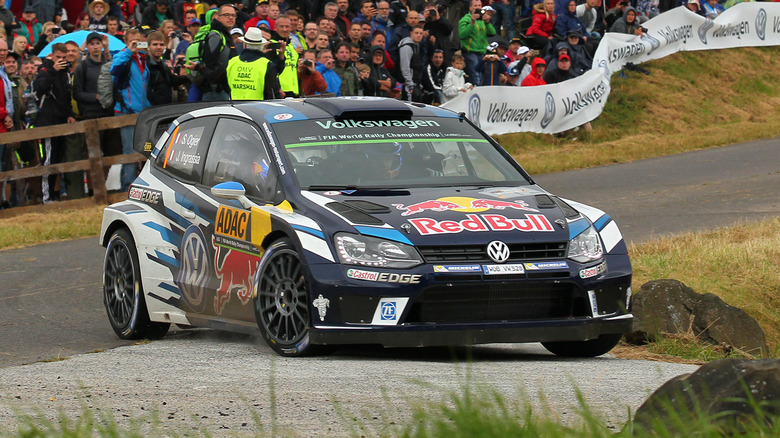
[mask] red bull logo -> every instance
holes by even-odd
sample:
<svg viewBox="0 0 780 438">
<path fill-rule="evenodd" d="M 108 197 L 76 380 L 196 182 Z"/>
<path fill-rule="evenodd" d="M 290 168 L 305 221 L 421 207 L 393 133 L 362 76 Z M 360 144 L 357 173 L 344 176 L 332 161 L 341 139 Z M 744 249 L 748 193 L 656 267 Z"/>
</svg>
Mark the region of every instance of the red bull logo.
<svg viewBox="0 0 780 438">
<path fill-rule="evenodd" d="M 394 207 L 403 211 L 402 216 L 408 216 L 423 212 L 430 211 L 440 212 L 447 211 L 455 211 L 467 213 L 491 210 L 501 210 L 510 209 L 534 212 L 539 211 L 529 207 L 525 201 L 520 200 L 513 202 L 490 199 L 479 199 L 463 197 L 446 197 L 435 200 L 430 200 L 404 206 L 403 204 L 393 204 Z"/>
<path fill-rule="evenodd" d="M 408 220 L 421 235 L 450 234 L 463 232 L 504 231 L 539 232 L 554 232 L 552 225 L 544 215 L 536 214 L 525 215 L 525 219 L 515 219 L 496 214 L 484 215 L 468 214 L 466 219 L 460 221 L 448 220 L 441 221 L 431 218 L 417 218 Z"/>
<path fill-rule="evenodd" d="M 216 315 L 222 314 L 225 306 L 233 295 L 237 296 L 243 306 L 249 303 L 251 297 L 254 279 L 260 259 L 257 255 L 218 245 L 212 242 L 215 249 L 214 266 L 219 283 L 214 300 L 214 310 Z"/>
</svg>

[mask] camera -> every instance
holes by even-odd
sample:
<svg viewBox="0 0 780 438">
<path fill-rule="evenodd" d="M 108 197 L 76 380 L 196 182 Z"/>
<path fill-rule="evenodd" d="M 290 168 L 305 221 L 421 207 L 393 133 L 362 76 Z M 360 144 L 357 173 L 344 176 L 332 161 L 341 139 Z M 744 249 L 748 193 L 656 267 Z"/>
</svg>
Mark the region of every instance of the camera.
<svg viewBox="0 0 780 438">
<path fill-rule="evenodd" d="M 180 58 L 176 61 L 175 65 L 178 66 L 184 66 L 185 62 L 186 62 L 185 58 Z"/>
<path fill-rule="evenodd" d="M 649 31 L 648 29 L 642 26 L 639 28 L 641 29 L 643 33 L 648 33 Z"/>
<path fill-rule="evenodd" d="M 427 11 L 430 17 L 437 17 L 437 10 L 435 9 L 429 9 Z"/>
<path fill-rule="evenodd" d="M 178 30 L 174 30 L 169 34 L 169 38 L 177 37 L 180 38 L 182 37 L 182 31 Z"/>
<path fill-rule="evenodd" d="M 70 70 L 72 68 L 73 64 L 72 62 L 68 61 L 67 61 L 65 65 L 65 69 L 68 70 Z"/>
<path fill-rule="evenodd" d="M 312 63 L 309 59 L 305 59 L 304 61 L 303 59 L 303 65 L 307 67 L 312 67 Z"/>
<path fill-rule="evenodd" d="M 136 48 L 141 49 L 147 49 L 148 47 L 148 42 L 146 42 L 138 41 L 136 44 Z"/>
<path fill-rule="evenodd" d="M 61 32 L 61 28 L 59 27 L 53 27 L 52 29 L 51 27 L 51 32 L 53 35 L 57 35 Z"/>
</svg>

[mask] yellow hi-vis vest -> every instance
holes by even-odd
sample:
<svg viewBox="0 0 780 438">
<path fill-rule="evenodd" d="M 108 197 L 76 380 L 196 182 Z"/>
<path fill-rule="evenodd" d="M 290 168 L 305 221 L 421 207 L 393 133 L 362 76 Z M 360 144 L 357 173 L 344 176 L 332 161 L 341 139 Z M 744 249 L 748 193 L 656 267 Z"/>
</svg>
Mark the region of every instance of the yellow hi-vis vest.
<svg viewBox="0 0 780 438">
<path fill-rule="evenodd" d="M 300 93 L 297 67 L 299 56 L 292 43 L 286 44 L 285 66 L 282 72 L 278 76 L 280 86 L 282 91 L 294 93 L 297 97 Z"/>
<path fill-rule="evenodd" d="M 264 80 L 270 61 L 266 58 L 262 57 L 252 62 L 245 62 L 240 60 L 238 55 L 229 60 L 227 71 L 227 77 L 231 92 L 231 100 L 264 100 Z"/>
</svg>

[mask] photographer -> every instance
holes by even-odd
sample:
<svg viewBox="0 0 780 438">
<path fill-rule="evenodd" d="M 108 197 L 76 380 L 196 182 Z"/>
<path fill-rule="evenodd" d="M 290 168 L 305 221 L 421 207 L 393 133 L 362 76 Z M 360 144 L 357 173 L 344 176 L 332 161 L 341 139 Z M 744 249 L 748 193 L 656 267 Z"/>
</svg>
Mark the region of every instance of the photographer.
<svg viewBox="0 0 780 438">
<path fill-rule="evenodd" d="M 446 5 L 442 2 L 427 1 L 423 9 L 424 25 L 424 29 L 426 33 L 424 37 L 425 42 L 424 53 L 428 54 L 432 54 L 437 50 L 441 50 L 444 57 L 444 64 L 449 66 L 451 54 L 451 48 L 450 37 L 453 30 L 453 26 L 446 17 Z"/>
<path fill-rule="evenodd" d="M 298 66 L 298 75 L 302 93 L 303 96 L 311 96 L 325 92 L 327 88 L 327 84 L 321 73 L 316 70 L 316 51 L 313 49 L 309 49 L 303 53 L 302 57 L 299 61 Z"/>
<path fill-rule="evenodd" d="M 461 43 L 462 53 L 466 63 L 465 73 L 468 77 L 470 82 L 477 84 L 481 82 L 481 74 L 476 70 L 477 65 L 484 56 L 488 45 L 488 37 L 494 36 L 496 32 L 491 22 L 494 11 L 490 6 L 482 7 L 482 0 L 472 0 L 468 14 L 464 15 L 459 21 L 458 32 Z"/>
<path fill-rule="evenodd" d="M 65 30 L 59 27 L 53 23 L 45 23 L 43 27 L 43 31 L 40 35 L 31 53 L 38 54 L 50 43 L 57 37 L 66 33 Z"/>
<path fill-rule="evenodd" d="M 40 127 L 75 122 L 75 118 L 71 102 L 71 96 L 70 73 L 71 63 L 66 60 L 67 48 L 64 44 L 57 43 L 52 46 L 52 52 L 49 58 L 44 59 L 33 82 L 32 88 L 39 106 L 36 123 L 36 127 Z M 63 137 L 44 138 L 44 166 L 62 162 L 64 150 L 62 141 Z M 43 202 L 46 204 L 59 199 L 61 182 L 58 174 L 42 178 Z"/>
</svg>

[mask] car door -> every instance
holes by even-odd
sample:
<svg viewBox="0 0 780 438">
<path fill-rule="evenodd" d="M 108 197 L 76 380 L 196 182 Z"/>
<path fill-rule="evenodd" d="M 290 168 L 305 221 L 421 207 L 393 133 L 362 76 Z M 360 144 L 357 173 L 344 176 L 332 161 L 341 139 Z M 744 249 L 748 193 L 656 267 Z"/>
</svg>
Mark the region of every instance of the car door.
<svg viewBox="0 0 780 438">
<path fill-rule="evenodd" d="M 203 312 L 218 319 L 227 319 L 236 322 L 250 322 L 254 325 L 255 318 L 251 302 L 254 279 L 262 252 L 253 242 L 262 241 L 263 236 L 253 234 L 267 234 L 270 230 L 270 223 L 237 202 L 214 196 L 210 193 L 210 188 L 220 183 L 231 181 L 241 183 L 245 188 L 247 198 L 261 206 L 272 202 L 277 193 L 277 174 L 259 130 L 249 121 L 235 118 L 223 117 L 217 123 L 206 160 L 201 183 L 196 194 L 201 200 L 208 199 L 207 206 L 202 210 L 214 224 L 206 230 L 206 239 L 210 243 L 212 252 L 213 277 L 209 283 L 209 302 Z"/>
</svg>

